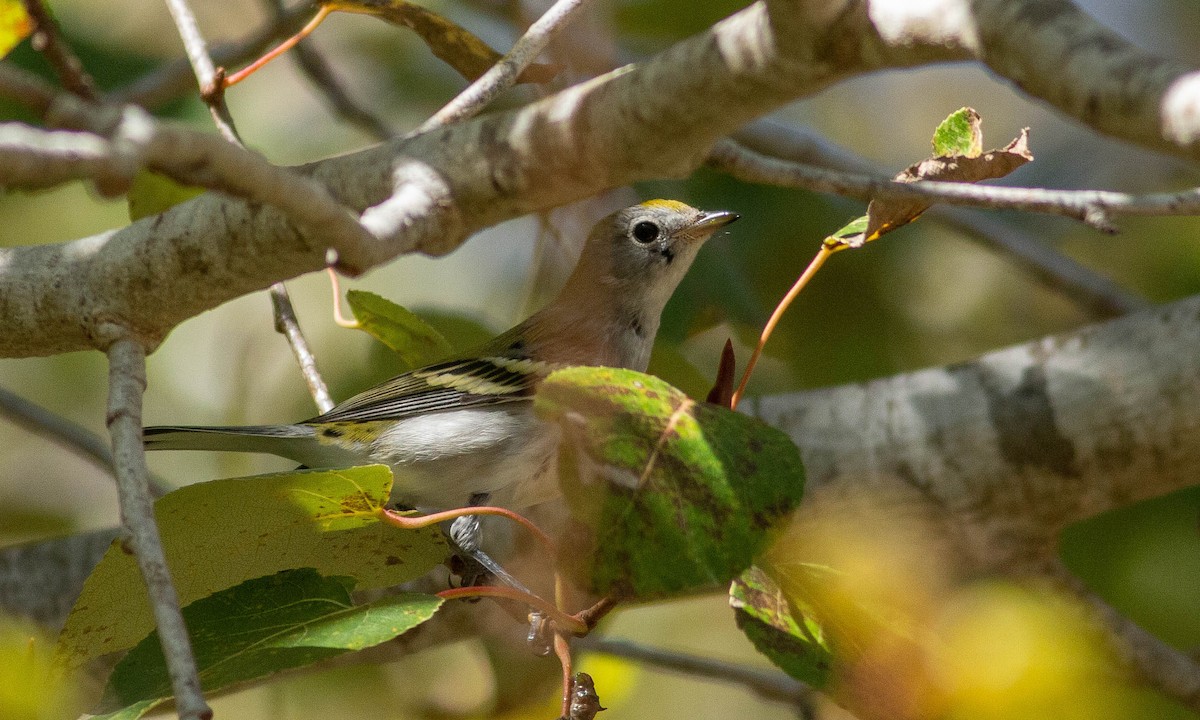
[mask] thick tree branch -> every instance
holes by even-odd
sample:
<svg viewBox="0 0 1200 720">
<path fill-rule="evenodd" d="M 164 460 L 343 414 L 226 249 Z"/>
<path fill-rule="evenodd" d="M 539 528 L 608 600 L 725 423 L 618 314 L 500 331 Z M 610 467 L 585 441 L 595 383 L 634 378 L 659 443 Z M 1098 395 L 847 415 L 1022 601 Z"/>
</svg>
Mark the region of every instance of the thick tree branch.
<svg viewBox="0 0 1200 720">
<path fill-rule="evenodd" d="M 0 612 L 33 622 L 50 632 L 58 632 L 62 627 L 72 606 L 81 593 L 84 582 L 94 569 L 119 533 L 117 529 L 111 528 L 51 540 L 9 547 L 0 552 Z"/>
<path fill-rule="evenodd" d="M 749 412 L 790 433 L 802 450 L 813 498 L 838 498 L 858 492 L 899 503 L 944 521 L 947 535 L 972 569 L 983 571 L 1019 570 L 1055 552 L 1058 535 L 1064 527 L 1102 512 L 1194 485 L 1200 450 L 1192 431 L 1200 422 L 1200 358 L 1192 350 L 1200 344 L 1200 297 L 996 352 L 960 365 L 925 370 L 862 384 L 749 400 Z"/>
<path fill-rule="evenodd" d="M 882 67 L 979 57 L 1001 71 L 1060 52 L 1046 67 L 1064 66 L 1065 38 L 1109 36 L 1067 2 L 1048 0 L 1001 3 L 945 0 L 935 23 L 924 13 L 929 5 L 879 0 L 841 3 L 842 12 L 804 16 L 792 2 L 758 3 L 639 66 L 623 69 L 518 110 L 493 115 L 315 164 L 307 170 L 359 213 L 386 200 L 372 215 L 372 238 L 341 248 L 347 263 L 362 270 L 412 250 L 441 254 L 458 245 L 469 233 L 507 218 L 559 205 L 635 180 L 683 174 L 697 166 L 715 140 L 750 119 L 844 77 Z M 152 344 L 178 322 L 232 298 L 324 265 L 324 242 L 304 235 L 275 209 L 226 198 L 204 197 L 128 228 L 63 245 L 12 249 L 0 252 L 0 307 L 5 308 L 0 356 L 25 356 L 92 347 L 94 315 L 122 317 Z M 1190 106 L 1177 91 L 1165 106 L 1168 81 L 1181 77 L 1184 70 L 1141 53 L 1114 37 L 1098 46 L 1079 49 L 1094 74 L 1075 73 L 1084 91 L 1111 91 L 1112 80 L 1105 73 L 1115 63 L 1126 69 L 1118 94 L 1127 108 L 1116 121 L 1082 118 L 1129 138 L 1191 156 L 1195 150 L 1185 131 Z M 1017 43 L 977 36 L 975 29 L 1012 18 L 1015 7 L 1054 15 L 1053 32 L 1039 32 Z M 100 293 L 77 278 L 126 277 L 139 293 Z M 1064 101 L 1058 81 L 1025 85 L 1050 101 Z M 17 303 L 17 287 L 34 290 Z M 73 302 L 81 296 L 99 300 L 99 304 Z M 1097 101 L 1096 111 L 1118 106 Z M 134 256 L 151 261 L 129 267 Z"/>
<path fill-rule="evenodd" d="M 503 219 L 557 205 L 633 179 L 683 173 L 695 166 L 718 135 L 792 97 L 793 89 L 780 76 L 790 72 L 786 59 L 756 49 L 772 45 L 763 5 L 745 10 L 708 33 L 679 45 L 640 69 L 618 72 L 523 109 L 462 124 L 315 165 L 309 171 L 363 216 L 362 222 L 379 240 L 338 247 L 342 261 L 363 269 L 412 249 L 438 254 L 454 248 L 470 232 Z M 276 209 L 229 198 L 205 196 L 119 230 L 69 244 L 0 250 L 0 307 L 4 318 L 0 355 L 16 357 L 90 347 L 95 315 L 121 317 L 151 346 L 179 321 L 227 300 L 324 265 L 327 238 L 305 236 Z M 627 122 L 645 126 L 641 142 L 629 143 Z M 738 109 L 732 112 L 703 98 L 724 97 Z M 674 90 L 646 97 L 645 84 Z M 677 111 L 681 97 L 694 108 L 684 117 Z M 132 292 L 113 292 L 128 283 Z"/>
</svg>

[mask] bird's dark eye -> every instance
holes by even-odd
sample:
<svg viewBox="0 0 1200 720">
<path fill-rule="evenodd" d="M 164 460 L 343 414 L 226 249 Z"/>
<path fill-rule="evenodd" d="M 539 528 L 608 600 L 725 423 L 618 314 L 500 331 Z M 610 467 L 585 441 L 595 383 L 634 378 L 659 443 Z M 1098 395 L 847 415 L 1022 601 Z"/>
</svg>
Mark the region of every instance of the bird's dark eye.
<svg viewBox="0 0 1200 720">
<path fill-rule="evenodd" d="M 655 223 L 648 221 L 637 222 L 633 229 L 633 237 L 639 242 L 644 244 L 652 242 L 658 238 L 660 233 L 660 228 Z"/>
</svg>

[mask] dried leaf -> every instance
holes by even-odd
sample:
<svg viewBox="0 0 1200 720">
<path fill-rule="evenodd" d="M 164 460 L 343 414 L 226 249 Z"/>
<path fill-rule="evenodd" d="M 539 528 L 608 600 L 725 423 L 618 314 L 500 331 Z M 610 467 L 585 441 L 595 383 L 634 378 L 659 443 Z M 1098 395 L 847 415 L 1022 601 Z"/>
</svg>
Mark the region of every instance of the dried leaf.
<svg viewBox="0 0 1200 720">
<path fill-rule="evenodd" d="M 337 0 L 327 4 L 336 10 L 376 16 L 390 23 L 409 28 L 421 36 L 434 55 L 448 64 L 470 81 L 476 80 L 503 57 L 477 36 L 445 17 L 426 8 L 404 0 Z M 558 73 L 558 68 L 548 64 L 533 64 L 516 79 L 520 83 L 546 83 Z"/>
<path fill-rule="evenodd" d="M 1018 137 L 1004 147 L 972 157 L 963 155 L 943 155 L 924 160 L 908 168 L 894 178 L 898 182 L 913 182 L 928 180 L 973 183 L 988 179 L 1004 177 L 1034 158 L 1028 148 L 1028 128 L 1024 128 Z M 868 225 L 864 235 L 864 241 L 871 241 L 884 234 L 913 221 L 933 204 L 923 200 L 873 200 L 868 207 Z"/>
</svg>

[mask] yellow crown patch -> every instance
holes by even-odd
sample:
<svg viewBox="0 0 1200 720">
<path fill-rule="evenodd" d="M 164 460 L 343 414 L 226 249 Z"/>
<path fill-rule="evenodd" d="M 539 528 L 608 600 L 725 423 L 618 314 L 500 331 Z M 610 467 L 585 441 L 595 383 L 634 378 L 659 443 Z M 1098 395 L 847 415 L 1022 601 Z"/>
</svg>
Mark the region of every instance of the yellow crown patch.
<svg viewBox="0 0 1200 720">
<path fill-rule="evenodd" d="M 652 208 L 660 208 L 682 213 L 692 211 L 691 207 L 681 201 L 662 199 L 651 199 L 640 204 L 641 207 Z"/>
</svg>

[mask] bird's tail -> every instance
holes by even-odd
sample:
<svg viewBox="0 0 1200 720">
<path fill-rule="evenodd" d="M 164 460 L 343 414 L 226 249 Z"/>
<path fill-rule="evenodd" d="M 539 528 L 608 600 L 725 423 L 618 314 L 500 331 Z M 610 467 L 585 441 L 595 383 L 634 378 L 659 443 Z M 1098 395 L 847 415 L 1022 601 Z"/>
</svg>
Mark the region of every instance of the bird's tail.
<svg viewBox="0 0 1200 720">
<path fill-rule="evenodd" d="M 312 440 L 314 432 L 311 428 L 301 425 L 272 425 L 227 427 L 215 426 L 158 426 L 145 428 L 142 436 L 146 450 L 191 450 L 245 452 L 272 454 L 290 458 L 294 457 L 293 447 Z"/>
</svg>

